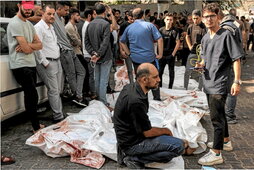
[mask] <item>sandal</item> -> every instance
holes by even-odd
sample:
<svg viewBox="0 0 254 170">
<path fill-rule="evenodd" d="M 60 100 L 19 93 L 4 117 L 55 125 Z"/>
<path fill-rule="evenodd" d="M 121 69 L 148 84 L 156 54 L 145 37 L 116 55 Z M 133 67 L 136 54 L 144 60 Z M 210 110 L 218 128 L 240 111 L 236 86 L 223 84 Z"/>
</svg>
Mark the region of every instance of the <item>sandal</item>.
<svg viewBox="0 0 254 170">
<path fill-rule="evenodd" d="M 1 165 L 9 165 L 15 163 L 15 160 L 11 157 L 1 156 Z"/>
</svg>

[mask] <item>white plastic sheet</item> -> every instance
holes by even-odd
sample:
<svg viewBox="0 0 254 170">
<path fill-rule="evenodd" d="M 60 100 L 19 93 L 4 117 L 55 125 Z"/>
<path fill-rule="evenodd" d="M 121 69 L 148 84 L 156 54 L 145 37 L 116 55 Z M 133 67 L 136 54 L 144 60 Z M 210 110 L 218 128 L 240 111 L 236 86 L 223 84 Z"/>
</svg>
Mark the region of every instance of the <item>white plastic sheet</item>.
<svg viewBox="0 0 254 170">
<path fill-rule="evenodd" d="M 116 147 L 116 139 L 111 118 L 112 114 L 100 101 L 91 101 L 88 107 L 82 110 L 77 114 L 72 114 L 63 121 L 57 124 L 44 128 L 34 135 L 27 139 L 26 144 L 37 147 L 44 151 L 47 156 L 54 157 L 58 157 L 70 155 L 72 162 L 80 163 L 95 168 L 99 168 L 104 164 L 105 158 L 100 154 L 102 154 L 114 160 L 117 160 Z M 148 114 L 153 126 L 160 127 L 166 127 L 170 129 L 176 137 L 188 140 L 192 148 L 197 148 L 195 154 L 203 152 L 206 148 L 207 134 L 205 130 L 199 122 L 202 116 L 208 112 L 208 108 L 205 94 L 202 92 L 189 91 L 183 90 L 176 90 L 161 88 L 161 97 L 164 101 L 154 101 L 151 94 L 149 94 L 150 107 Z M 165 164 L 155 163 L 148 164 L 147 166 L 155 168 L 172 169 L 184 169 L 184 162 L 182 157 L 180 156 Z M 116 101 L 119 93 L 106 95 L 110 105 L 114 107 Z M 123 80 L 119 85 L 120 90 L 125 83 Z M 126 74 L 124 79 L 126 79 Z"/>
</svg>

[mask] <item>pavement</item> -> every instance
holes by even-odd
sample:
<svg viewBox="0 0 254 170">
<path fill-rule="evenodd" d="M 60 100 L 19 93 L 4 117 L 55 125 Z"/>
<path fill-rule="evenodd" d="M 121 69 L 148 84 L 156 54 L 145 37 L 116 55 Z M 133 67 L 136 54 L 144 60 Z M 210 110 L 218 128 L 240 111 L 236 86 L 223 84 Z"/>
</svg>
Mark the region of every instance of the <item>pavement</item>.
<svg viewBox="0 0 254 170">
<path fill-rule="evenodd" d="M 233 143 L 234 150 L 229 152 L 223 151 L 222 154 L 225 160 L 224 164 L 212 166 L 217 169 L 254 169 L 254 109 L 254 54 L 247 55 L 247 59 L 244 65 L 242 65 L 242 78 L 243 84 L 241 88 L 241 92 L 238 97 L 237 106 L 235 112 L 239 123 L 229 125 L 229 131 L 231 139 Z M 25 144 L 26 139 L 32 135 L 31 129 L 31 125 L 28 118 L 25 113 L 22 113 L 1 123 L 1 154 L 7 156 L 13 156 L 16 160 L 16 164 L 1 166 L 1 169 L 92 169 L 90 168 L 79 164 L 71 163 L 70 161 L 70 157 L 52 158 L 45 155 L 40 149 L 26 145 Z M 206 152 L 199 155 L 188 156 L 184 156 L 185 164 L 185 169 L 201 169 L 202 167 L 197 163 L 198 159 L 206 153 Z M 202 125 L 206 128 L 209 137 L 208 141 L 211 141 L 213 137 L 211 121 L 209 116 L 204 116 L 201 121 Z M 42 123 L 48 126 L 52 124 L 52 111 L 48 108 L 47 111 L 39 114 Z M 73 113 L 78 112 L 83 108 L 79 108 L 71 102 L 65 101 L 63 105 L 65 114 L 68 112 Z M 101 169 L 127 169 L 116 164 L 117 163 L 107 158 L 106 162 Z"/>
</svg>

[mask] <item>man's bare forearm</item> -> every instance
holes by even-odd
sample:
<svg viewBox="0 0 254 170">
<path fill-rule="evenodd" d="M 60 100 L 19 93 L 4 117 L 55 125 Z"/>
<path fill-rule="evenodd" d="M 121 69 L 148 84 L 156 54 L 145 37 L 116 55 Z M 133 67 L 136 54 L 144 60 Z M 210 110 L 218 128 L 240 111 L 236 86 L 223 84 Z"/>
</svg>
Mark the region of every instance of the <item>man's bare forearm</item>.
<svg viewBox="0 0 254 170">
<path fill-rule="evenodd" d="M 130 51 L 128 47 L 125 43 L 120 42 L 120 45 L 124 51 L 127 55 L 130 55 Z"/>
<path fill-rule="evenodd" d="M 190 36 L 188 35 L 186 35 L 186 42 L 188 46 L 189 50 L 191 50 L 192 46 L 190 39 Z"/>
<path fill-rule="evenodd" d="M 172 53 L 173 56 L 175 56 L 177 51 L 178 51 L 178 50 L 180 46 L 180 40 L 177 40 L 176 45 L 173 52 Z"/>
<path fill-rule="evenodd" d="M 148 138 L 149 137 L 154 137 L 164 135 L 173 136 L 172 132 L 167 128 L 162 128 L 152 127 L 150 130 L 143 132 L 144 136 Z"/>
<path fill-rule="evenodd" d="M 234 80 L 240 80 L 241 74 L 241 63 L 240 59 L 237 59 L 237 60 L 233 62 L 233 66 L 234 76 L 235 74 Z"/>
<path fill-rule="evenodd" d="M 158 54 L 160 57 L 160 59 L 163 55 L 163 39 L 161 38 L 159 39 L 158 40 Z"/>
<path fill-rule="evenodd" d="M 40 40 L 36 34 L 32 43 L 28 43 L 29 47 L 30 47 L 34 50 L 41 50 L 42 48 L 42 44 Z"/>
</svg>

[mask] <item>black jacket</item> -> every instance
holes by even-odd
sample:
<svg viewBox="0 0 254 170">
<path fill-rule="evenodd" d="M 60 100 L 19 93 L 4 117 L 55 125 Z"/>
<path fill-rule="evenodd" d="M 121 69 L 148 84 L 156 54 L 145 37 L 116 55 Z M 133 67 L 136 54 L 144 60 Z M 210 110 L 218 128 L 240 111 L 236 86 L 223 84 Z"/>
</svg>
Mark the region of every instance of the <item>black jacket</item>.
<svg viewBox="0 0 254 170">
<path fill-rule="evenodd" d="M 97 16 L 88 26 L 86 31 L 85 42 L 85 46 L 87 51 L 91 56 L 95 53 L 97 53 L 100 58 L 97 62 L 98 63 L 102 63 L 104 62 L 112 59 L 112 54 L 110 42 L 110 33 L 111 35 L 110 29 L 110 25 L 103 17 L 99 16 Z"/>
</svg>

